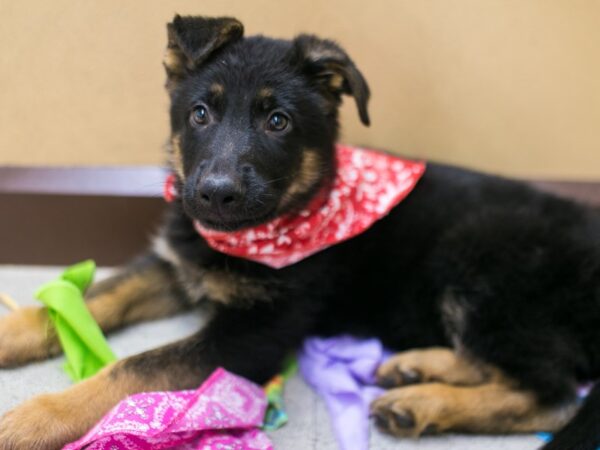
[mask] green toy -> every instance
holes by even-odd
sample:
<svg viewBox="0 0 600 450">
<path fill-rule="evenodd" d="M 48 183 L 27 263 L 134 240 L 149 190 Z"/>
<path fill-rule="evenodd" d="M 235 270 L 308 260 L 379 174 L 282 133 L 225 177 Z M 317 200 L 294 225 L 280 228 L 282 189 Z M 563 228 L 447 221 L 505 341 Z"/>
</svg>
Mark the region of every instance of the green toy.
<svg viewBox="0 0 600 450">
<path fill-rule="evenodd" d="M 47 306 L 50 319 L 55 329 L 66 358 L 64 370 L 75 383 L 96 374 L 103 367 L 117 359 L 108 344 L 100 328 L 85 305 L 84 298 L 84 293 L 93 280 L 96 267 L 94 261 L 88 260 L 68 267 L 59 278 L 43 285 L 36 293 L 35 297 Z"/>
</svg>

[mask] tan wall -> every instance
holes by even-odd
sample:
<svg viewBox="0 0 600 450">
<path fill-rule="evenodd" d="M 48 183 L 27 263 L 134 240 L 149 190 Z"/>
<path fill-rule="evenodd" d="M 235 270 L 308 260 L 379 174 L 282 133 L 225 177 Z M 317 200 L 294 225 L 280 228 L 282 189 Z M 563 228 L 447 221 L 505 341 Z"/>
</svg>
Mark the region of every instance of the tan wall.
<svg viewBox="0 0 600 450">
<path fill-rule="evenodd" d="M 0 0 L 0 164 L 156 164 L 162 160 L 161 147 L 167 135 L 167 106 L 161 62 L 165 38 L 165 23 L 175 14 L 235 15 L 245 23 L 248 35 L 259 32 L 285 38 L 306 30 L 337 39 L 351 54 L 372 85 L 372 128 L 361 128 L 351 102 L 347 101 L 343 110 L 344 141 L 383 147 L 412 155 L 456 163 L 513 175 L 562 178 L 600 179 L 600 2 L 596 0 L 424 0 L 355 1 L 335 0 L 205 0 L 183 1 L 139 0 Z"/>
</svg>

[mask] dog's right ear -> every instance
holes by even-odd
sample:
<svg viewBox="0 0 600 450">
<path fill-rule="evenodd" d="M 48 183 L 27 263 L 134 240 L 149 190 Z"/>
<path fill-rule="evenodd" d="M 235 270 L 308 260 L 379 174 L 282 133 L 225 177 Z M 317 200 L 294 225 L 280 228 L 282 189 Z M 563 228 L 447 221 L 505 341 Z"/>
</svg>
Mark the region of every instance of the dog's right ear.
<svg viewBox="0 0 600 450">
<path fill-rule="evenodd" d="M 168 87 L 199 67 L 211 54 L 228 43 L 236 41 L 243 36 L 243 24 L 236 19 L 227 17 L 211 18 L 192 16 L 184 16 L 176 15 L 171 23 L 167 24 L 168 38 L 168 44 L 165 56 L 164 63 L 168 79 L 167 83 Z"/>
<path fill-rule="evenodd" d="M 368 126 L 370 122 L 367 105 L 370 95 L 368 84 L 346 52 L 337 44 L 331 40 L 321 39 L 313 35 L 302 34 L 293 39 L 294 60 L 300 65 L 301 69 L 320 85 L 322 90 L 333 99 L 335 107 L 339 106 L 341 94 L 352 95 L 355 100 L 361 121 Z"/>
</svg>

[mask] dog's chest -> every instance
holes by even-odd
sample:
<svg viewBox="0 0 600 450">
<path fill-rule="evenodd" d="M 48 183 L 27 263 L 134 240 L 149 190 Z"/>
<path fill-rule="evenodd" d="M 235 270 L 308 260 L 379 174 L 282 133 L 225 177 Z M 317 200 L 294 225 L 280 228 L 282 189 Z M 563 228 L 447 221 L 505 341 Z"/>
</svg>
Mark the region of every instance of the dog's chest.
<svg viewBox="0 0 600 450">
<path fill-rule="evenodd" d="M 269 300 L 268 291 L 267 287 L 259 281 L 248 277 L 222 270 L 205 270 L 183 265 L 178 268 L 177 275 L 181 285 L 192 302 L 198 302 L 205 299 L 229 305 L 236 303 L 250 304 L 256 301 L 262 301 Z"/>
<path fill-rule="evenodd" d="M 264 281 L 223 269 L 206 269 L 195 265 L 181 259 L 172 248 L 164 237 L 160 236 L 153 240 L 153 250 L 160 258 L 168 262 L 173 266 L 175 275 L 180 286 L 184 291 L 190 302 L 197 303 L 207 300 L 229 305 L 236 303 L 249 304 L 258 301 L 265 301 L 270 300 L 268 285 Z"/>
</svg>

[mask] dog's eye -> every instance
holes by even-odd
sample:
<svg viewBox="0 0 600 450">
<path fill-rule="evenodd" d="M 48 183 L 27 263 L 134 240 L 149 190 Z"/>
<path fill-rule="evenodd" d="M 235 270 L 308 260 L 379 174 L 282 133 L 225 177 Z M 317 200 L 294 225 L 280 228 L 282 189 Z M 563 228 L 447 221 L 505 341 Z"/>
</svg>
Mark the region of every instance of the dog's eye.
<svg viewBox="0 0 600 450">
<path fill-rule="evenodd" d="M 269 118 L 267 122 L 267 127 L 269 131 L 283 131 L 288 126 L 289 120 L 284 114 L 277 112 L 272 114 Z"/>
<path fill-rule="evenodd" d="M 202 105 L 199 105 L 194 108 L 191 114 L 191 119 L 194 123 L 199 125 L 203 125 L 207 123 L 209 118 L 208 111 L 206 107 Z"/>
</svg>

